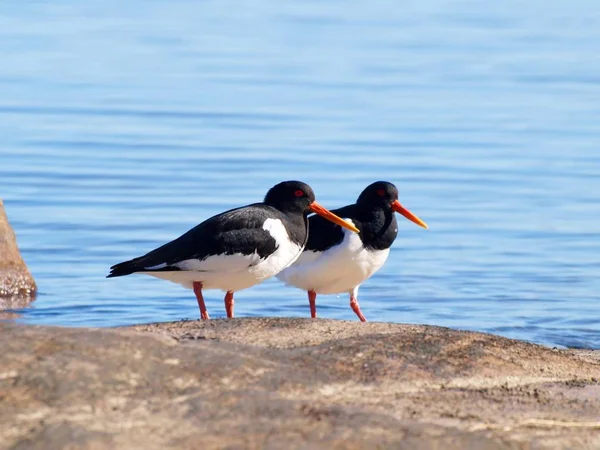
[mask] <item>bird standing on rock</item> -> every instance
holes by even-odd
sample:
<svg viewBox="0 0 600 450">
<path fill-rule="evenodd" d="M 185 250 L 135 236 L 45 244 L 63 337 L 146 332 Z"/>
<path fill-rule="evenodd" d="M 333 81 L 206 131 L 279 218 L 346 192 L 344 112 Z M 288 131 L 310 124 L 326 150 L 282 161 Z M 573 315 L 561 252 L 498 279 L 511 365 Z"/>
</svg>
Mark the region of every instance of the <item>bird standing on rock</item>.
<svg viewBox="0 0 600 450">
<path fill-rule="evenodd" d="M 391 183 L 379 180 L 365 188 L 358 198 L 356 203 L 331 211 L 335 214 L 346 219 L 360 230 L 359 234 L 349 233 L 337 225 L 323 220 L 317 216 L 310 216 L 309 221 L 309 239 L 301 256 L 290 266 L 276 276 L 287 284 L 307 291 L 312 318 L 316 318 L 316 294 L 332 294 L 349 293 L 351 307 L 361 321 L 367 321 L 360 309 L 357 297 L 359 286 L 383 266 L 389 254 L 389 250 L 397 235 L 397 224 L 394 212 L 398 212 L 421 227 L 428 228 L 424 222 L 401 205 L 398 199 L 398 189 Z"/>
<path fill-rule="evenodd" d="M 291 264 L 301 255 L 308 238 L 308 214 L 312 212 L 355 233 L 358 229 L 319 205 L 310 186 L 298 181 L 287 181 L 278 184 L 269 190 L 263 202 L 233 209 L 209 218 L 178 238 L 140 257 L 112 266 L 108 278 L 138 273 L 143 273 L 180 284 L 194 291 L 199 305 L 201 319 L 209 319 L 202 293 L 203 289 L 220 289 L 226 291 L 225 306 L 228 319 L 234 316 L 234 292 L 251 287 L 276 274 Z"/>
</svg>

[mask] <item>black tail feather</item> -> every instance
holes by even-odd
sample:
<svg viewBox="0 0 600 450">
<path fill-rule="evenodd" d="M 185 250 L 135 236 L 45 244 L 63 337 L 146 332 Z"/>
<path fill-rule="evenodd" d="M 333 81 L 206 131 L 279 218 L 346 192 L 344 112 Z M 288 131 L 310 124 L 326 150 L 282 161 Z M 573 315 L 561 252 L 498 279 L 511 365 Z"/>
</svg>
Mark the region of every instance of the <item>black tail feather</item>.
<svg viewBox="0 0 600 450">
<path fill-rule="evenodd" d="M 122 276 L 128 275 L 139 271 L 144 268 L 139 267 L 136 260 L 127 261 L 114 265 L 110 268 L 110 272 L 107 276 L 107 278 L 117 277 Z"/>
</svg>

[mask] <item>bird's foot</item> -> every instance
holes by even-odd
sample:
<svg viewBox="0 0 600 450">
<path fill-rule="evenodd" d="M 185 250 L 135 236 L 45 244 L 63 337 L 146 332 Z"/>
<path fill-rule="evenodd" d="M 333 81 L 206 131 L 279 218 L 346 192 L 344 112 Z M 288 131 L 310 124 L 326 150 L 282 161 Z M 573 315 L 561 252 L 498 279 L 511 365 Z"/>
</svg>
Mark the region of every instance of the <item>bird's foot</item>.
<svg viewBox="0 0 600 450">
<path fill-rule="evenodd" d="M 359 303 L 355 297 L 351 297 L 350 304 L 351 307 L 362 323 L 363 322 L 367 322 L 367 320 L 360 309 Z"/>
<path fill-rule="evenodd" d="M 196 296 L 198 304 L 200 311 L 200 316 L 202 320 L 209 320 L 210 318 L 205 305 L 202 292 L 202 282 L 193 282 L 193 290 Z"/>
</svg>

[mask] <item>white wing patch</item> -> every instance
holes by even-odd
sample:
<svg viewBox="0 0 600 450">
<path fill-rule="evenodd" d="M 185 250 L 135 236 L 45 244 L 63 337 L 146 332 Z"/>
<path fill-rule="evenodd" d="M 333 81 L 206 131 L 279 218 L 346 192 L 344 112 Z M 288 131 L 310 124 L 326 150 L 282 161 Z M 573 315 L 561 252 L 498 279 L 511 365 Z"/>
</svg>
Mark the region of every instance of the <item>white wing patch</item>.
<svg viewBox="0 0 600 450">
<path fill-rule="evenodd" d="M 254 265 L 258 264 L 261 260 L 258 254 L 255 252 L 246 256 L 241 253 L 212 255 L 202 260 L 196 259 L 188 259 L 172 265 L 184 271 L 211 272 L 234 273 Z"/>
<path fill-rule="evenodd" d="M 263 225 L 264 230 L 268 231 L 276 242 L 277 249 L 273 254 L 269 256 L 270 264 L 274 272 L 270 277 L 278 273 L 278 272 L 294 263 L 301 255 L 304 248 L 302 245 L 298 245 L 292 242 L 291 241 L 283 223 L 278 219 L 272 219 L 268 218 Z"/>
<path fill-rule="evenodd" d="M 145 270 L 158 270 L 163 268 L 167 266 L 167 264 L 166 263 L 162 263 L 154 266 L 144 267 Z"/>
</svg>

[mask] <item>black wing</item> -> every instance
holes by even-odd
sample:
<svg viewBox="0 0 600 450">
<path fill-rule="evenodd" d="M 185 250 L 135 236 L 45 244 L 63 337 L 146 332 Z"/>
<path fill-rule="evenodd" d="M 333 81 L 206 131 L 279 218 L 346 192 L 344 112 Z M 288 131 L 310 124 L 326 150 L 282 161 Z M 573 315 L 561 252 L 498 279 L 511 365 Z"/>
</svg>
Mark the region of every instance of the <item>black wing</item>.
<svg viewBox="0 0 600 450">
<path fill-rule="evenodd" d="M 309 236 L 305 251 L 312 251 L 321 252 L 341 243 L 344 237 L 344 231 L 342 227 L 318 215 L 309 216 Z M 355 214 L 355 205 L 349 205 L 338 209 L 332 210 L 332 212 L 342 218 L 353 218 Z"/>
<path fill-rule="evenodd" d="M 277 210 L 264 204 L 256 204 L 234 209 L 212 217 L 203 222 L 176 239 L 140 257 L 127 261 L 112 266 L 108 278 L 126 275 L 136 272 L 151 271 L 176 271 L 180 269 L 172 264 L 189 259 L 197 259 L 202 260 L 212 255 L 231 254 L 239 253 L 246 254 L 251 254 L 256 252 L 261 259 L 265 258 L 277 249 L 277 243 L 268 231 L 262 228 L 266 219 L 271 218 L 280 218 L 281 213 Z"/>
</svg>

